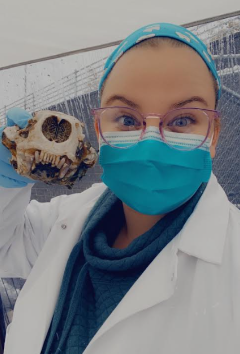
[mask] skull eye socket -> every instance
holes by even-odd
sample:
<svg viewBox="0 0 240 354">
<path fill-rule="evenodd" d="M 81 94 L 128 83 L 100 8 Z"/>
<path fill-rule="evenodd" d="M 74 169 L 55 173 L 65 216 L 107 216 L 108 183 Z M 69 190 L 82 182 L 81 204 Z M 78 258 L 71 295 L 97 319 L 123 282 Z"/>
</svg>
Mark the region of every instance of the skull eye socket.
<svg viewBox="0 0 240 354">
<path fill-rule="evenodd" d="M 66 120 L 65 119 L 61 119 L 55 116 L 51 116 L 51 117 L 46 118 L 42 126 L 42 132 L 45 137 L 50 141 L 55 141 L 53 142 L 60 143 L 66 141 L 70 137 L 72 130 L 71 124 Z"/>
<path fill-rule="evenodd" d="M 23 138 L 27 138 L 29 134 L 29 131 L 24 130 L 20 132 L 19 135 L 20 136 Z"/>
</svg>

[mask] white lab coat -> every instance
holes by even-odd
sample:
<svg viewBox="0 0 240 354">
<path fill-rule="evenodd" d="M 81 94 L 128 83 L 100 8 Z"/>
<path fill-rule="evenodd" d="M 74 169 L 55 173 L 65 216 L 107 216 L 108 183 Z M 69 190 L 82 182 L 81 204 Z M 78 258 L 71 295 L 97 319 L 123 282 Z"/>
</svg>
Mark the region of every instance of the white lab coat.
<svg viewBox="0 0 240 354">
<path fill-rule="evenodd" d="M 228 200 L 223 190 L 213 174 L 209 183 L 193 213 L 182 230 L 159 254 L 135 283 L 93 338 L 83 354 L 240 354 L 240 212 Z M 16 302 L 12 323 L 8 327 L 4 354 L 39 354 L 49 327 L 57 300 L 66 263 L 73 247 L 78 240 L 85 219 L 96 201 L 106 188 L 102 182 L 79 194 L 56 197 L 49 203 L 29 202 L 31 186 L 20 189 L 1 189 L 0 258 L 0 277 L 19 277 L 28 278 Z"/>
</svg>

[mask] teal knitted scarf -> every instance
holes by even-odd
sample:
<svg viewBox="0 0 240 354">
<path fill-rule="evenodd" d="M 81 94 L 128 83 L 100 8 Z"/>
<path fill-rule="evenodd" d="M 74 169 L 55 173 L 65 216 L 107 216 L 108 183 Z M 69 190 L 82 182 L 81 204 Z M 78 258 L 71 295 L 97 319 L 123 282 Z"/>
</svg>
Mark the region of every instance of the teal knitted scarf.
<svg viewBox="0 0 240 354">
<path fill-rule="evenodd" d="M 41 354 L 53 354 L 57 353 L 74 354 L 81 354 L 85 349 L 95 334 L 143 272 L 164 247 L 178 234 L 193 211 L 207 185 L 203 184 L 189 201 L 160 220 L 149 230 L 137 238 L 125 249 L 116 249 L 111 247 L 120 230 L 124 223 L 124 214 L 121 202 L 108 188 L 99 199 L 90 213 L 83 228 L 80 239 L 73 249 L 68 260 L 63 278 L 58 300 L 49 330 L 42 349 Z"/>
</svg>

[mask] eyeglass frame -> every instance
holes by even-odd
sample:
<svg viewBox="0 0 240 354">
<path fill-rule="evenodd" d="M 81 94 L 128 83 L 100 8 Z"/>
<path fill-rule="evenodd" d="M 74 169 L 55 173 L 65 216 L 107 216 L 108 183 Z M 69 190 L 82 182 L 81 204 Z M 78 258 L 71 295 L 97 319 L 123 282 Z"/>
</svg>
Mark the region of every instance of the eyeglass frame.
<svg viewBox="0 0 240 354">
<path fill-rule="evenodd" d="M 91 108 L 91 113 L 94 117 L 97 122 L 98 128 L 101 136 L 105 143 L 110 146 L 114 148 L 123 149 L 127 149 L 138 144 L 138 142 L 142 140 L 146 130 L 146 119 L 151 118 L 160 119 L 159 124 L 159 131 L 163 141 L 165 144 L 174 149 L 182 151 L 186 151 L 187 150 L 181 149 L 177 149 L 166 141 L 165 137 L 162 131 L 161 123 L 163 123 L 164 119 L 168 114 L 176 111 L 185 110 L 190 110 L 188 109 L 195 110 L 205 111 L 215 113 L 215 116 L 208 116 L 209 120 L 209 124 L 207 133 L 204 139 L 201 144 L 196 147 L 192 149 L 187 151 L 191 151 L 200 148 L 204 144 L 208 137 L 212 124 L 215 119 L 220 118 L 220 113 L 218 110 L 214 110 L 195 107 L 187 107 L 177 108 L 169 111 L 164 114 L 153 113 L 149 113 L 145 115 L 133 108 L 125 106 L 105 106 L 107 107 L 95 108 Z M 131 110 L 137 113 L 142 117 L 143 121 L 143 126 L 141 134 L 138 141 L 130 146 L 126 147 L 120 147 L 112 145 L 106 141 L 102 133 L 100 121 L 101 113 L 105 110 L 111 108 L 122 108 L 126 109 Z"/>
</svg>

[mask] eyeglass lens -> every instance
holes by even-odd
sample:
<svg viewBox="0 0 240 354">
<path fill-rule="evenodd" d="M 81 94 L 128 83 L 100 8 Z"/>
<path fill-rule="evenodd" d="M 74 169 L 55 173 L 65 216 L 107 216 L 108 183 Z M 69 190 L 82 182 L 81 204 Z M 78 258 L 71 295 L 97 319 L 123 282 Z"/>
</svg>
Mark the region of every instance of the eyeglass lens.
<svg viewBox="0 0 240 354">
<path fill-rule="evenodd" d="M 175 144 L 176 139 L 172 139 L 178 137 L 183 140 L 187 133 L 187 135 L 193 134 L 198 136 L 197 140 L 199 145 L 205 140 L 209 130 L 210 120 L 208 114 L 204 111 L 200 109 L 184 108 L 171 111 L 164 116 L 164 119 L 159 120 L 161 132 L 166 143 L 169 145 Z M 144 120 L 141 114 L 131 108 L 121 107 L 111 107 L 101 111 L 100 122 L 100 128 L 103 136 L 107 143 L 112 145 L 111 138 L 114 135 L 129 137 L 129 146 L 133 145 L 138 140 L 141 138 L 142 131 L 144 127 Z M 146 119 L 146 124 L 148 127 L 148 123 Z M 131 137 L 135 137 L 132 140 Z"/>
</svg>

